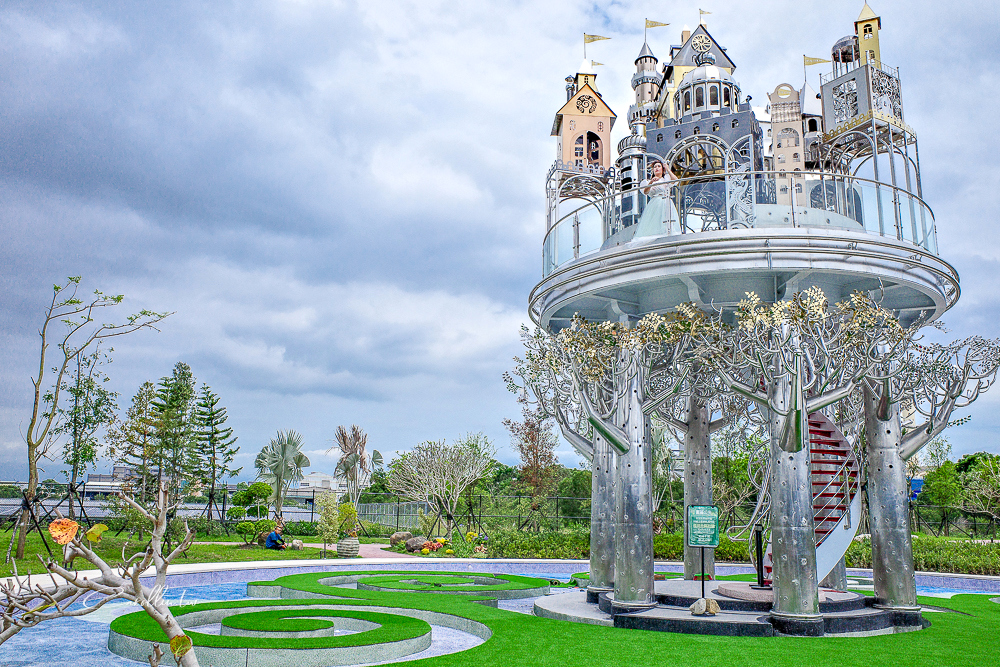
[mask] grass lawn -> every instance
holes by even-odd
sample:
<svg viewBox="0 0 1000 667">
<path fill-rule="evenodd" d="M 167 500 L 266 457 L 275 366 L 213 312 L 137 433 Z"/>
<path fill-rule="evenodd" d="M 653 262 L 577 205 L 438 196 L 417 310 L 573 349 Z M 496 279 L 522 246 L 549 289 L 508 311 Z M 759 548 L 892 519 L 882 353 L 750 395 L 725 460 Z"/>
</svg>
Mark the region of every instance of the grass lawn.
<svg viewBox="0 0 1000 667">
<path fill-rule="evenodd" d="M 300 551 L 284 550 L 285 551 L 267 550 L 260 546 L 244 547 L 240 540 L 231 544 L 214 545 L 204 544 L 193 544 L 186 554 L 179 557 L 174 562 L 178 564 L 191 563 L 242 562 L 260 560 L 281 560 L 320 559 L 321 549 L 307 547 Z M 34 574 L 43 572 L 43 568 L 38 559 L 39 554 L 46 559 L 48 555 L 37 533 L 33 532 L 27 537 L 25 558 L 17 560 L 17 572 L 22 575 L 30 572 Z M 95 551 L 111 565 L 121 561 L 122 548 L 127 544 L 123 534 L 120 538 L 106 536 L 95 547 Z M 128 541 L 126 556 L 130 556 L 143 548 L 146 542 Z M 0 541 L 4 556 L 11 537 L 10 531 L 0 532 Z M 0 576 L 10 576 L 14 571 L 11 563 L 4 564 L 0 555 Z M 57 559 L 60 558 L 61 550 L 46 534 L 46 538 Z M 93 569 L 92 565 L 78 559 L 74 564 L 76 568 L 83 570 Z M 212 537 L 210 541 L 221 541 Z"/>
<path fill-rule="evenodd" d="M 719 665 L 727 667 L 863 667 L 909 665 L 934 666 L 976 666 L 995 664 L 1000 645 L 1000 605 L 983 595 L 958 595 L 951 599 L 921 598 L 922 603 L 952 609 L 963 613 L 926 612 L 932 627 L 916 632 L 868 637 L 827 637 L 817 638 L 729 637 L 666 633 L 595 626 L 535 617 L 477 604 L 474 597 L 429 593 L 393 593 L 325 587 L 317 583 L 324 573 L 286 576 L 271 582 L 320 597 L 329 592 L 346 599 L 325 598 L 328 605 L 359 604 L 424 609 L 462 616 L 486 624 L 494 634 L 488 641 L 467 651 L 423 660 L 418 664 L 430 667 L 590 667 L 594 665 L 629 667 L 652 665 Z M 140 612 L 114 621 L 118 628 L 139 623 L 149 625 Z M 233 606 L 240 602 L 212 603 Z"/>
</svg>

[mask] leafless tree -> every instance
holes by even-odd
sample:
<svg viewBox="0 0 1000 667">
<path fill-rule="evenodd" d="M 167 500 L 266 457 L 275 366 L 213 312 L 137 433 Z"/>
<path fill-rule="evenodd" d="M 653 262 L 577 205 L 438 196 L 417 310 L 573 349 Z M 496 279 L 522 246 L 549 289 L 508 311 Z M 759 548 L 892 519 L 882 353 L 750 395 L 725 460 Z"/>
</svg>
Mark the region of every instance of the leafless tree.
<svg viewBox="0 0 1000 667">
<path fill-rule="evenodd" d="M 463 491 L 486 475 L 492 467 L 495 452 L 486 437 L 476 433 L 450 445 L 443 441 L 428 441 L 416 446 L 413 450 L 402 455 L 393 463 L 388 482 L 389 487 L 399 494 L 412 500 L 429 502 L 446 521 L 447 538 L 451 538 L 459 500 Z"/>
<path fill-rule="evenodd" d="M 51 458 L 51 450 L 56 441 L 59 430 L 59 403 L 67 372 L 72 361 L 91 347 L 107 339 L 145 329 L 156 329 L 155 325 L 170 314 L 143 310 L 127 316 L 124 321 L 117 323 L 97 323 L 104 310 L 121 304 L 124 295 L 107 295 L 99 291 L 85 297 L 79 294 L 81 277 L 71 277 L 63 284 L 53 286 L 53 293 L 40 330 L 40 351 L 37 375 L 33 379 L 33 405 L 27 427 L 23 434 L 27 446 L 28 464 L 28 484 L 25 494 L 27 504 L 34 502 L 39 481 L 38 464 L 44 458 Z M 16 558 L 24 558 L 26 538 L 31 513 L 29 507 L 24 507 L 19 522 Z M 49 349 L 54 342 L 56 349 L 54 361 Z M 60 326 L 62 331 L 53 331 Z"/>
<path fill-rule="evenodd" d="M 123 547 L 122 563 L 112 567 L 83 540 L 100 540 L 100 533 L 94 534 L 96 527 L 87 535 L 80 535 L 76 523 L 64 518 L 54 523 L 49 529 L 56 541 L 63 544 L 63 562 L 69 564 L 78 558 L 88 561 L 101 572 L 97 577 L 84 577 L 53 560 L 43 561 L 48 577 L 16 576 L 0 582 L 0 595 L 3 599 L 0 615 L 0 644 L 22 630 L 56 618 L 87 615 L 114 600 L 125 599 L 137 603 L 157 622 L 171 643 L 171 649 L 180 667 L 198 667 L 198 661 L 190 647 L 190 641 L 174 618 L 163 596 L 168 566 L 190 546 L 195 534 L 185 524 L 186 536 L 167 556 L 163 552 L 169 512 L 167 487 L 164 483 L 159 488 L 155 507 L 151 511 L 122 493 L 121 499 L 153 524 L 150 542 L 144 551 L 139 552 L 126 559 Z M 156 572 L 153 586 L 144 585 L 139 578 L 151 565 Z M 74 602 L 93 602 L 86 606 L 71 608 Z"/>
</svg>

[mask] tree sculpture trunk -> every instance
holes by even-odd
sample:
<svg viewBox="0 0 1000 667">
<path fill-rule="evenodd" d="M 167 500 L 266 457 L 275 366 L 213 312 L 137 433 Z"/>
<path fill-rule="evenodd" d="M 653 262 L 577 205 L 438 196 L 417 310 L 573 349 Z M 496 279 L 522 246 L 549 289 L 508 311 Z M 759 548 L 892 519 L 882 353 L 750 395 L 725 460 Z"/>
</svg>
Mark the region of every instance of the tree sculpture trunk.
<svg viewBox="0 0 1000 667">
<path fill-rule="evenodd" d="M 709 420 L 710 416 L 705 405 L 692 396 L 688 401 L 686 431 L 684 440 L 685 450 L 684 485 L 685 529 L 685 539 L 687 526 L 687 507 L 694 505 L 713 506 L 712 464 Z M 702 563 L 702 549 L 688 546 L 686 538 L 684 544 L 684 579 L 692 580 L 701 573 Z M 714 550 L 710 549 L 704 553 L 705 575 L 714 578 L 715 572 Z"/>
</svg>

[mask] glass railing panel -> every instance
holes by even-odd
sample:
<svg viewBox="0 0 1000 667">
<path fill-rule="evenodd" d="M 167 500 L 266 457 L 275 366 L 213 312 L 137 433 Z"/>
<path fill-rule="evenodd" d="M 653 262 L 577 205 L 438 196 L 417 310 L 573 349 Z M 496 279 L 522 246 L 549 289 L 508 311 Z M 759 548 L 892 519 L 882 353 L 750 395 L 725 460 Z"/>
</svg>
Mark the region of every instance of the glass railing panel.
<svg viewBox="0 0 1000 667">
<path fill-rule="evenodd" d="M 574 244 L 573 233 L 573 226 L 574 218 L 570 217 L 561 221 L 556 231 L 557 235 L 556 242 L 556 265 L 561 266 L 574 258 L 573 248 Z"/>
<path fill-rule="evenodd" d="M 603 216 L 601 210 L 596 206 L 592 206 L 579 213 L 579 254 L 580 256 L 600 249 L 604 241 L 604 231 Z"/>
</svg>

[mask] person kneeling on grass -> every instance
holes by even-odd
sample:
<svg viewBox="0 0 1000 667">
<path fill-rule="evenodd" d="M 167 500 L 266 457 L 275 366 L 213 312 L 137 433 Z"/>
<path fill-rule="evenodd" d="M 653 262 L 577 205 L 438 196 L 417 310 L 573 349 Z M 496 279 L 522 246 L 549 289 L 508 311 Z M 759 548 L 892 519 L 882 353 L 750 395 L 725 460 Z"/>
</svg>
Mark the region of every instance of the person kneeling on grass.
<svg viewBox="0 0 1000 667">
<path fill-rule="evenodd" d="M 267 536 L 265 544 L 265 549 L 285 550 L 287 546 L 282 538 L 283 526 L 277 525 L 273 531 Z"/>
</svg>

